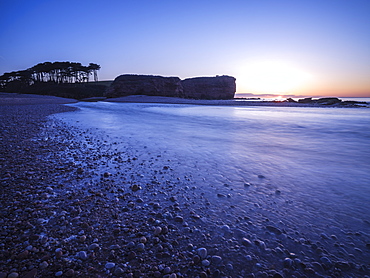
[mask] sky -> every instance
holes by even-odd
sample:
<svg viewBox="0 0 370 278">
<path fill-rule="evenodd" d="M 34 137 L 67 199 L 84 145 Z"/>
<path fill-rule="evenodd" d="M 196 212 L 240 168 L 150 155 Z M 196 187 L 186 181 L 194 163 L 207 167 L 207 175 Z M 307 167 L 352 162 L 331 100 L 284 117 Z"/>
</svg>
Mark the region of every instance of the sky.
<svg viewBox="0 0 370 278">
<path fill-rule="evenodd" d="M 370 97 L 370 0 L 364 0 L 214 0 L 78 0 L 0 0 L 0 74 L 29 68 L 41 62 L 65 61 L 78 62 L 87 65 L 91 62 L 101 65 L 99 80 L 112 80 L 121 74 L 144 74 L 181 77 L 181 79 L 199 76 L 232 75 L 236 78 L 237 94 L 303 96 Z"/>
</svg>

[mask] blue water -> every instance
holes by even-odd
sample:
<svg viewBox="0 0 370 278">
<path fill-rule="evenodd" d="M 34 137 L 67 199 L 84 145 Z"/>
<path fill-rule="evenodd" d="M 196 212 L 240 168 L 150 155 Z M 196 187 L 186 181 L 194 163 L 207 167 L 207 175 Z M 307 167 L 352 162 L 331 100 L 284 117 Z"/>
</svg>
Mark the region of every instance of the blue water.
<svg viewBox="0 0 370 278">
<path fill-rule="evenodd" d="M 161 154 L 161 159 L 170 163 L 174 173 L 181 175 L 192 175 L 194 182 L 210 200 L 226 205 L 225 201 L 218 200 L 215 193 L 232 193 L 232 202 L 236 206 L 233 215 L 246 215 L 251 209 L 251 204 L 264 210 L 273 222 L 283 218 L 287 225 L 302 225 L 316 233 L 331 225 L 334 229 L 348 229 L 369 232 L 370 190 L 370 109 L 342 108 L 247 107 L 203 106 L 159 104 L 107 103 L 81 103 L 71 105 L 81 109 L 76 112 L 61 114 L 57 117 L 69 124 L 102 132 L 107 136 L 107 144 L 114 143 L 116 148 L 129 149 L 139 154 L 139 159 L 147 159 L 148 154 Z"/>
</svg>

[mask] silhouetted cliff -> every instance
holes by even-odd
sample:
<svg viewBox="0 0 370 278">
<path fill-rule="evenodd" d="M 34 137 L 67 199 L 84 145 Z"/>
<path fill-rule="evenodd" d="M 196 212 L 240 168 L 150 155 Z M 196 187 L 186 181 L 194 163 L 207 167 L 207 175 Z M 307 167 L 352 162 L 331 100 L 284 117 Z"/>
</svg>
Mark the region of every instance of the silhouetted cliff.
<svg viewBox="0 0 370 278">
<path fill-rule="evenodd" d="M 199 77 L 186 79 L 181 82 L 183 87 L 184 92 L 187 98 L 204 99 L 233 99 L 235 94 L 236 88 L 235 78 L 230 76 L 217 76 L 215 77 Z"/>
<path fill-rule="evenodd" d="M 105 93 L 105 97 L 119 97 L 131 95 L 144 95 L 157 96 L 180 97 L 184 97 L 183 93 L 183 89 L 181 84 L 181 80 L 177 77 L 164 77 L 160 76 L 138 75 L 122 75 L 117 77 Z"/>
<path fill-rule="evenodd" d="M 197 99 L 233 99 L 236 89 L 235 78 L 228 76 L 204 77 L 199 77 L 181 80 L 177 77 L 168 77 L 141 75 L 122 75 L 117 77 L 105 93 L 105 96 L 111 98 L 132 95 L 164 96 L 169 97 L 194 98 Z"/>
</svg>

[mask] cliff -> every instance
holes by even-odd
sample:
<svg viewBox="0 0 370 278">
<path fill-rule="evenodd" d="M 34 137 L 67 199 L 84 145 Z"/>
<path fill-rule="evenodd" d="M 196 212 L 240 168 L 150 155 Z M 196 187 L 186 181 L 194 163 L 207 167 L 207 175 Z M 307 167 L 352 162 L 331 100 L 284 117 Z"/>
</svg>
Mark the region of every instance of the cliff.
<svg viewBox="0 0 370 278">
<path fill-rule="evenodd" d="M 131 95 L 143 95 L 158 96 L 179 97 L 183 97 L 183 89 L 181 84 L 181 80 L 177 77 L 164 77 L 160 76 L 138 75 L 122 75 L 117 77 L 105 93 L 105 96 L 111 98 L 115 97 L 119 97 Z"/>
<path fill-rule="evenodd" d="M 177 77 L 168 77 L 141 75 L 122 75 L 117 77 L 105 93 L 106 97 L 111 98 L 132 95 L 164 96 L 169 97 L 191 98 L 198 99 L 233 99 L 236 89 L 235 78 L 228 76 L 204 77 L 199 77 L 181 80 Z"/>
<path fill-rule="evenodd" d="M 202 99 L 233 99 L 235 94 L 236 88 L 235 78 L 230 76 L 218 76 L 214 77 L 199 77 L 186 79 L 181 82 L 185 94 L 187 98 Z"/>
</svg>

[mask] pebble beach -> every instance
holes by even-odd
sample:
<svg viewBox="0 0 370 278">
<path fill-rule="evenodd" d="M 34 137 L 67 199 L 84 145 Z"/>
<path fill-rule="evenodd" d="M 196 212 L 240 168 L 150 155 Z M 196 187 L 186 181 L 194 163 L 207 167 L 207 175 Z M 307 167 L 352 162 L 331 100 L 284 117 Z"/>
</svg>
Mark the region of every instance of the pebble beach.
<svg viewBox="0 0 370 278">
<path fill-rule="evenodd" d="M 57 113 L 70 112 L 76 108 L 63 105 L 74 100 L 44 97 L 23 98 L 19 95 L 7 95 L 0 98 L 1 205 L 0 232 L 0 278 L 37 277 L 254 277 L 369 277 L 370 240 L 366 232 L 349 230 L 330 233 L 324 230 L 316 234 L 304 234 L 299 227 L 282 225 L 278 220 L 269 218 L 268 213 L 254 203 L 249 215 L 230 220 L 226 216 L 221 218 L 222 210 L 202 192 L 201 185 L 194 182 L 191 173 L 185 176 L 177 173 L 171 161 L 150 150 L 144 151 L 151 154 L 142 160 L 141 150 L 118 151 L 100 135 L 91 130 L 68 126 L 50 115 Z M 215 192 L 216 197 L 232 211 L 233 207 L 232 186 L 225 184 L 223 191 Z M 279 198 L 281 192 L 275 191 L 272 198 Z M 245 183 L 246 188 L 254 185 Z"/>
</svg>

